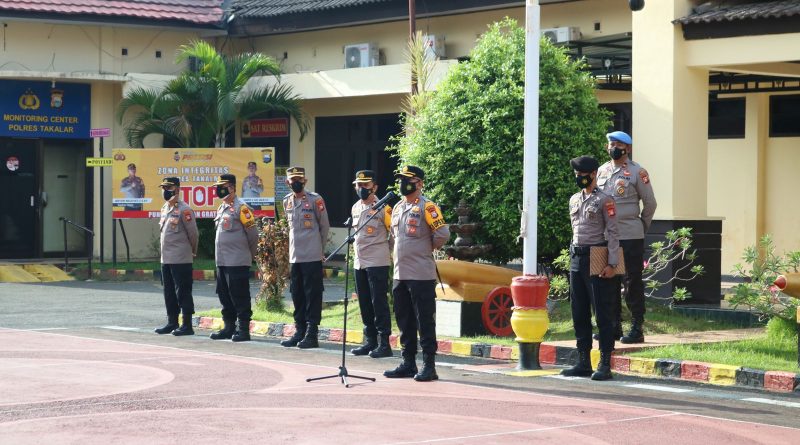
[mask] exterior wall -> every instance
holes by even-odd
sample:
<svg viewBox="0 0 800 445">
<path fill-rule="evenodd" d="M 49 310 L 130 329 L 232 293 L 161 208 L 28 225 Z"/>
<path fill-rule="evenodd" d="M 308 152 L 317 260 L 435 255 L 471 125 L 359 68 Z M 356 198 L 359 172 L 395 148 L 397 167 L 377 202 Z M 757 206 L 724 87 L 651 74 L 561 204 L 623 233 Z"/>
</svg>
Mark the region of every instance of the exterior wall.
<svg viewBox="0 0 800 445">
<path fill-rule="evenodd" d="M 632 30 L 632 17 L 631 12 L 626 1 L 612 0 L 587 0 L 575 2 L 559 3 L 541 6 L 541 28 L 549 28 L 567 26 L 576 26 L 580 28 L 583 39 L 594 38 L 628 32 Z M 601 26 L 600 31 L 594 31 L 594 25 L 598 21 Z"/>
<path fill-rule="evenodd" d="M 594 91 L 598 101 L 598 102 L 602 104 L 621 103 L 628 103 L 632 101 L 632 93 L 629 91 L 603 90 L 598 90 Z"/>
</svg>

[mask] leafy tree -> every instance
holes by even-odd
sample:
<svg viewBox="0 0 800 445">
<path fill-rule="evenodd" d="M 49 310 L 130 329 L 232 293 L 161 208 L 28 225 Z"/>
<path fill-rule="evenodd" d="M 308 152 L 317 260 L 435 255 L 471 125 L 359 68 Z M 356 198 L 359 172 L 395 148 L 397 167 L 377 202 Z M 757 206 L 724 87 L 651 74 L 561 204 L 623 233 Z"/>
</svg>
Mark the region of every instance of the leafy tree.
<svg viewBox="0 0 800 445">
<path fill-rule="evenodd" d="M 246 120 L 267 112 L 278 112 L 286 114 L 298 123 L 301 139 L 307 133 L 308 121 L 300 106 L 300 98 L 293 94 L 291 87 L 279 83 L 270 87 L 244 88 L 248 81 L 255 76 L 262 73 L 278 76 L 281 69 L 275 60 L 260 53 L 247 53 L 231 56 L 219 54 L 214 47 L 204 41 L 196 41 L 180 48 L 175 63 L 183 62 L 191 57 L 198 61 L 198 70 L 185 70 L 159 90 L 141 87 L 134 88 L 125 95 L 118 108 L 118 118 L 121 123 L 128 112 L 133 115 L 124 128 L 128 144 L 132 147 L 142 147 L 144 138 L 152 134 L 161 135 L 175 147 L 225 147 L 225 134 L 233 128 L 238 120 Z"/>
<path fill-rule="evenodd" d="M 498 263 L 521 257 L 522 244 L 517 241 L 520 225 L 520 208 L 522 201 L 524 79 L 525 32 L 514 20 L 506 19 L 490 26 L 471 53 L 469 61 L 453 67 L 437 89 L 414 114 L 405 116 L 406 134 L 397 139 L 397 151 L 403 162 L 419 165 L 426 171 L 426 193 L 441 205 L 448 219 L 455 220 L 453 210 L 463 198 L 473 207 L 473 215 L 485 224 L 476 235 L 476 240 L 496 246 L 485 258 Z M 594 92 L 594 82 L 580 61 L 572 61 L 563 48 L 553 46 L 546 38 L 540 41 L 540 80 L 538 246 L 540 255 L 554 259 L 570 241 L 571 231 L 568 215 L 568 199 L 576 190 L 569 159 L 589 153 L 602 161 L 607 155 L 604 150 L 604 135 L 610 123 L 607 112 L 599 108 Z"/>
</svg>

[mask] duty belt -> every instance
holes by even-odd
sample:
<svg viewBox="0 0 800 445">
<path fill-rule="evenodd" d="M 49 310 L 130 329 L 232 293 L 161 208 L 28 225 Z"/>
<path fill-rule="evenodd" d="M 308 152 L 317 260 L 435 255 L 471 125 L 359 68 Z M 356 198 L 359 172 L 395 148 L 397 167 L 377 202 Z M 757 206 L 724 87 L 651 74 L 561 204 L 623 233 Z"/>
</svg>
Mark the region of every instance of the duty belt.
<svg viewBox="0 0 800 445">
<path fill-rule="evenodd" d="M 605 246 L 607 243 L 600 243 L 602 244 L 586 245 L 570 245 L 570 252 L 571 256 L 580 256 L 589 255 L 591 247 L 600 246 Z"/>
</svg>

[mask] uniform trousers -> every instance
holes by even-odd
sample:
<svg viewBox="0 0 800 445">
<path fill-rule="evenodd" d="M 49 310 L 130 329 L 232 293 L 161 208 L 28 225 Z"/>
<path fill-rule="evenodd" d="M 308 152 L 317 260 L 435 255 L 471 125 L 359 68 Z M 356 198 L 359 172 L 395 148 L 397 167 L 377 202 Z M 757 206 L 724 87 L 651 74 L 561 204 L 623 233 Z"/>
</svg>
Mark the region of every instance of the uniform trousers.
<svg viewBox="0 0 800 445">
<path fill-rule="evenodd" d="M 392 292 L 393 296 L 393 306 L 398 328 L 400 332 L 400 343 L 402 347 L 402 354 L 404 358 L 414 358 L 418 349 L 417 331 L 419 334 L 419 341 L 423 354 L 433 355 L 437 352 L 437 347 L 435 319 L 436 311 L 435 280 L 394 280 Z"/>
<path fill-rule="evenodd" d="M 292 263 L 290 269 L 290 291 L 294 307 L 293 316 L 296 326 L 302 326 L 309 324 L 317 327 L 321 320 L 322 296 L 324 288 L 323 283 L 322 261 Z"/>
<path fill-rule="evenodd" d="M 391 332 L 390 310 L 388 304 L 388 288 L 389 266 L 378 266 L 355 270 L 355 281 L 362 321 L 364 325 L 364 334 L 368 337 L 374 337 L 379 334 L 388 336 Z"/>
<path fill-rule="evenodd" d="M 642 278 L 644 257 L 644 239 L 632 239 L 630 240 L 619 240 L 620 245 L 623 249 L 626 273 L 618 282 L 614 287 L 614 305 L 615 323 L 621 319 L 621 303 L 623 294 L 626 304 L 632 315 L 632 320 L 640 323 L 644 322 L 645 306 L 644 288 Z M 620 287 L 620 284 L 624 285 L 624 293 Z"/>
<path fill-rule="evenodd" d="M 589 257 L 587 250 L 586 254 L 571 254 L 570 273 L 570 298 L 572 318 L 579 350 L 587 350 L 592 348 L 592 327 L 591 322 L 592 308 L 594 310 L 600 338 L 600 351 L 605 352 L 611 352 L 614 348 L 614 328 L 612 300 L 613 296 L 613 285 L 618 281 L 614 278 L 601 278 L 597 276 L 590 276 Z"/>
<path fill-rule="evenodd" d="M 165 264 L 161 263 L 161 274 L 164 299 L 168 320 L 177 322 L 178 315 L 182 312 L 186 316 L 190 317 L 194 312 L 194 308 L 192 292 L 193 279 L 192 276 L 192 263 L 176 264 Z"/>
<path fill-rule="evenodd" d="M 217 266 L 216 290 L 222 307 L 222 316 L 224 321 L 238 319 L 240 323 L 240 328 L 245 329 L 249 329 L 249 323 L 252 317 L 250 287 L 249 284 L 250 266 Z M 243 326 L 244 322 L 248 326 Z"/>
</svg>

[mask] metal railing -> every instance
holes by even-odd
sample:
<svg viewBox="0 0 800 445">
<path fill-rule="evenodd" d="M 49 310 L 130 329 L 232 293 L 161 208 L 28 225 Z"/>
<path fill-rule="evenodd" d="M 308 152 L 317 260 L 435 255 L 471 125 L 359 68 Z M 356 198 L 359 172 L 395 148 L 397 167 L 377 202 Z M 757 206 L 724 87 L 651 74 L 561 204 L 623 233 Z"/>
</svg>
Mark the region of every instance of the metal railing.
<svg viewBox="0 0 800 445">
<path fill-rule="evenodd" d="M 130 262 L 130 250 L 128 241 L 124 227 L 122 219 L 113 219 L 112 254 L 112 260 L 113 268 L 116 268 L 117 260 L 117 224 L 120 227 L 125 245 L 126 249 L 126 254 L 127 262 Z"/>
<path fill-rule="evenodd" d="M 94 232 L 87 228 L 71 221 L 64 217 L 60 217 L 59 220 L 63 222 L 64 248 L 64 266 L 65 272 L 69 265 L 68 260 L 67 226 L 68 224 L 89 234 L 89 240 L 88 247 L 89 245 L 88 266 L 88 279 L 92 279 L 92 268 L 93 240 Z"/>
</svg>

